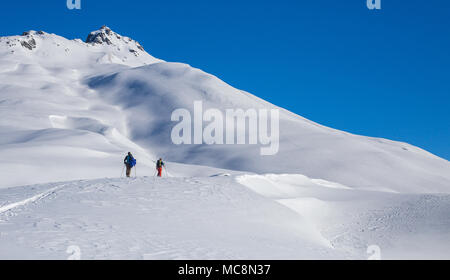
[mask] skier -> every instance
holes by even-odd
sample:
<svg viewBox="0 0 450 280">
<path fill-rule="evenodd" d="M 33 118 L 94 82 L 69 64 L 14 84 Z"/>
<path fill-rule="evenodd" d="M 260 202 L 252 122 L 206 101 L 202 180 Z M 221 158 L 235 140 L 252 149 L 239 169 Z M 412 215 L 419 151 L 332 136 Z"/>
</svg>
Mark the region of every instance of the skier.
<svg viewBox="0 0 450 280">
<path fill-rule="evenodd" d="M 136 164 L 136 160 L 135 159 L 129 151 L 127 155 L 124 159 L 124 163 L 126 166 L 126 176 L 130 178 L 131 170 Z"/>
<path fill-rule="evenodd" d="M 162 169 L 165 165 L 161 157 L 156 163 L 156 168 L 158 172 L 158 177 L 162 177 Z"/>
</svg>

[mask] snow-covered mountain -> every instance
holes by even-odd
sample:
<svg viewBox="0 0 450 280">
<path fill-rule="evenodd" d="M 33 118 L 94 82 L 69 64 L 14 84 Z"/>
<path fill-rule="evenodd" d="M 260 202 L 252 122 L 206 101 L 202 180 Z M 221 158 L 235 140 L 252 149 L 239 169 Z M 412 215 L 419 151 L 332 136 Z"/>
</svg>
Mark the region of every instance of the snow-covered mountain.
<svg viewBox="0 0 450 280">
<path fill-rule="evenodd" d="M 152 165 L 151 159 L 161 156 L 171 161 L 206 165 L 222 168 L 263 173 L 296 173 L 337 182 L 356 188 L 393 191 L 432 192 L 450 192 L 450 163 L 412 145 L 382 139 L 359 136 L 325 127 L 280 108 L 280 152 L 273 156 L 260 156 L 260 145 L 173 145 L 169 134 L 175 124 L 171 120 L 171 113 L 178 108 L 192 109 L 194 100 L 202 100 L 205 109 L 210 108 L 277 108 L 275 106 L 250 94 L 229 86 L 218 78 L 185 64 L 164 62 L 149 55 L 138 42 L 115 33 L 106 26 L 101 29 L 90 33 L 86 41 L 66 39 L 53 34 L 31 31 L 18 36 L 0 38 L 0 134 L 0 150 L 4 158 L 0 169 L 3 187 L 31 183 L 83 178 L 95 178 L 117 175 L 121 155 L 128 150 L 135 151 L 143 164 Z"/>
<path fill-rule="evenodd" d="M 69 40 L 54 34 L 49 34 L 43 31 L 29 31 L 25 32 L 20 36 L 0 37 L 0 51 L 2 59 L 24 63 L 36 64 L 46 67 L 64 67 L 74 69 L 85 70 L 96 64 L 119 64 L 134 67 L 161 62 L 161 60 L 155 58 L 148 54 L 140 44 L 130 38 L 117 34 L 104 25 L 102 28 L 89 34 L 84 43 L 81 39 Z"/>
<path fill-rule="evenodd" d="M 0 259 L 59 259 L 73 256 L 79 249 L 83 259 L 316 259 L 367 258 L 381 249 L 382 258 L 450 258 L 450 162 L 411 145 L 383 139 L 360 136 L 322 126 L 230 86 L 216 77 L 182 63 L 170 63 L 150 56 L 138 42 L 103 27 L 88 35 L 86 40 L 70 40 L 40 31 L 25 32 L 20 36 L 0 37 L 0 214 Z M 261 145 L 174 145 L 171 140 L 171 130 L 176 124 L 170 118 L 174 110 L 184 108 L 193 111 L 194 101 L 202 100 L 204 109 L 280 109 L 279 153 L 268 156 L 260 156 Z M 132 178 L 123 179 L 123 157 L 130 150 L 139 161 Z M 154 178 L 154 160 L 161 157 L 168 161 L 164 178 Z"/>
</svg>

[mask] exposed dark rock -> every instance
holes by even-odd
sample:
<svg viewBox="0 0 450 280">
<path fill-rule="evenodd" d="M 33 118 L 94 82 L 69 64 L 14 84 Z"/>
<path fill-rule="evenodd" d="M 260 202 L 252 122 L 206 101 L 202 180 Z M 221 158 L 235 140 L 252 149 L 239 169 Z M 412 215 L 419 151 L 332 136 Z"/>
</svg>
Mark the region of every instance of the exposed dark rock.
<svg viewBox="0 0 450 280">
<path fill-rule="evenodd" d="M 26 48 L 30 50 L 34 49 L 35 47 L 36 49 L 36 42 L 33 38 L 27 41 L 21 41 L 21 45 Z"/>
<path fill-rule="evenodd" d="M 40 35 L 44 35 L 47 34 L 43 31 L 26 31 L 22 33 L 22 36 L 31 36 L 36 34 Z"/>
<path fill-rule="evenodd" d="M 138 43 L 136 43 L 139 50 L 143 51 L 144 52 L 145 52 L 144 48 Z"/>
<path fill-rule="evenodd" d="M 137 58 L 139 55 L 139 54 L 136 50 L 132 49 L 129 49 L 129 52 L 133 53 Z"/>
<path fill-rule="evenodd" d="M 108 43 L 106 44 L 111 45 L 112 43 L 110 39 L 109 38 L 113 33 L 110 28 L 106 27 L 107 26 L 102 26 L 100 30 L 89 34 L 86 40 L 86 43 L 99 44 Z"/>
<path fill-rule="evenodd" d="M 105 33 L 101 32 L 97 33 L 93 33 L 89 34 L 88 38 L 86 39 L 86 43 L 99 44 L 108 43 L 106 44 L 111 45 L 112 43 L 111 41 Z"/>
<path fill-rule="evenodd" d="M 128 44 L 132 42 L 134 42 L 131 38 L 125 37 L 123 37 L 113 31 L 108 27 L 107 26 L 103 26 L 97 31 L 91 32 L 88 36 L 86 40 L 86 43 L 93 44 L 103 44 L 105 43 L 109 45 L 114 45 L 113 41 L 118 40 L 122 40 L 123 43 Z M 141 51 L 145 52 L 144 48 L 137 42 L 136 41 L 137 48 Z M 135 53 L 135 55 L 138 55 L 137 51 L 129 51 Z"/>
</svg>

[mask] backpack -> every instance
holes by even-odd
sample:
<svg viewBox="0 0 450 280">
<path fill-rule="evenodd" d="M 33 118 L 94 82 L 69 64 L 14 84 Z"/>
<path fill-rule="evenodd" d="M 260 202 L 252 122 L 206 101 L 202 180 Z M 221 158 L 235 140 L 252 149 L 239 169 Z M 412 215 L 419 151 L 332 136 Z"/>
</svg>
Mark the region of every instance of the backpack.
<svg viewBox="0 0 450 280">
<path fill-rule="evenodd" d="M 127 161 L 126 159 L 127 164 L 131 167 L 134 167 L 136 164 L 136 160 L 135 158 L 131 156 L 127 156 Z"/>
<path fill-rule="evenodd" d="M 129 162 L 130 167 L 134 167 L 136 164 L 136 159 L 132 157 L 131 156 L 131 160 Z"/>
<path fill-rule="evenodd" d="M 156 166 L 157 164 L 157 168 L 161 168 L 163 166 L 163 162 L 160 160 L 158 160 Z"/>
</svg>

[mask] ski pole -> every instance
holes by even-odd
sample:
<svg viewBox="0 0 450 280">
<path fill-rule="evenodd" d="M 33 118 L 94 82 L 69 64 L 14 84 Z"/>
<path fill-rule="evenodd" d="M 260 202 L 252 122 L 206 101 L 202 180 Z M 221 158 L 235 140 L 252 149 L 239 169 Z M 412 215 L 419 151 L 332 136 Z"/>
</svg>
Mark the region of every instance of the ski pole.
<svg viewBox="0 0 450 280">
<path fill-rule="evenodd" d="M 122 178 L 123 177 L 123 173 L 125 168 L 125 164 L 122 169 L 122 171 L 120 177 Z"/>
<path fill-rule="evenodd" d="M 171 174 L 167 169 L 168 168 L 164 168 L 166 169 L 166 174 L 167 173 L 169 177 L 173 177 L 173 175 L 171 175 Z"/>
</svg>

